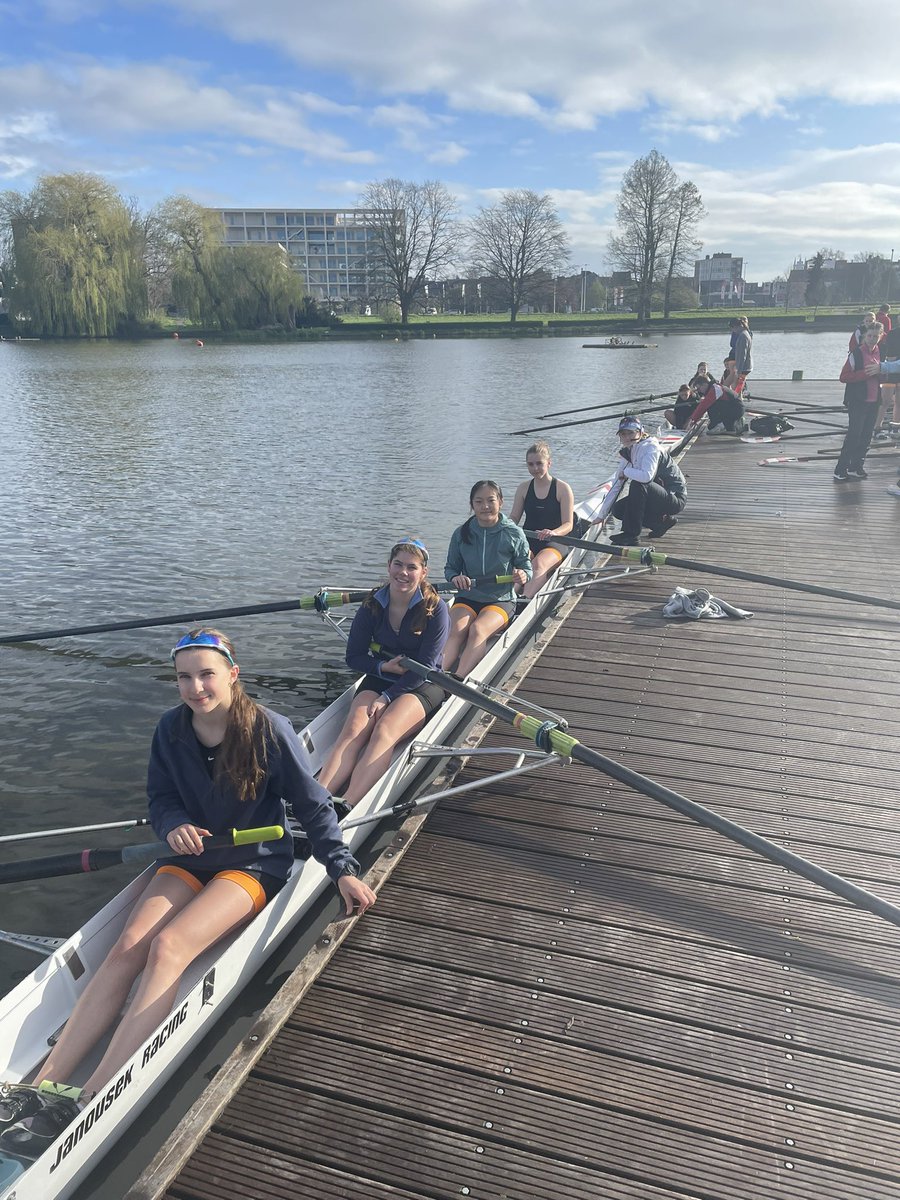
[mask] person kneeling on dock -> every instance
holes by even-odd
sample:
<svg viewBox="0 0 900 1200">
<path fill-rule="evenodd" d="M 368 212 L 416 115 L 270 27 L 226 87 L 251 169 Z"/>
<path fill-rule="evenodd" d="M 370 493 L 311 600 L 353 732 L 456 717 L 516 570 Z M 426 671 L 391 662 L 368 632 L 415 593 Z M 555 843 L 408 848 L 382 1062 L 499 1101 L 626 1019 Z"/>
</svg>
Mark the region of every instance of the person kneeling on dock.
<svg viewBox="0 0 900 1200">
<path fill-rule="evenodd" d="M 35 1086 L 9 1087 L 0 1103 L 0 1149 L 36 1159 L 123 1068 L 172 1011 L 183 974 L 197 957 L 251 921 L 283 888 L 294 864 L 293 840 L 289 832 L 273 842 L 205 849 L 203 839 L 229 831 L 286 825 L 286 803 L 307 834 L 315 857 L 338 887 L 349 915 L 354 905 L 365 912 L 376 896 L 359 877 L 359 865 L 345 844 L 329 794 L 309 773 L 299 738 L 287 719 L 256 704 L 241 687 L 233 643 L 215 629 L 199 628 L 182 637 L 171 652 L 181 703 L 163 715 L 153 737 L 147 783 L 150 821 L 157 835 L 168 843 L 172 856 L 160 860 L 135 902 L 121 934 L 80 995 L 54 1047 L 33 1078 Z M 111 1030 L 112 1035 L 97 1064 L 92 1054 Z M 120 1022 L 121 1011 L 138 976 L 138 987 Z M 81 1087 L 71 1086 L 76 1078 L 86 1079 Z"/>
<path fill-rule="evenodd" d="M 351 625 L 346 652 L 347 666 L 363 675 L 341 732 L 319 774 L 319 782 L 353 808 L 388 769 L 395 746 L 412 738 L 443 702 L 444 692 L 439 685 L 428 682 L 400 665 L 401 657 L 410 657 L 430 668 L 440 668 L 450 624 L 448 607 L 428 580 L 428 553 L 422 541 L 409 537 L 392 546 L 387 565 L 389 583 L 373 591 L 358 610 Z"/>
<path fill-rule="evenodd" d="M 710 433 L 729 432 L 740 434 L 746 431 L 747 427 L 744 417 L 745 409 L 740 397 L 734 390 L 723 384 L 712 384 L 692 413 L 690 419 L 690 425 L 696 424 L 704 414 L 708 415 Z"/>
<path fill-rule="evenodd" d="M 618 545 L 638 545 L 642 528 L 649 528 L 651 539 L 661 538 L 677 521 L 677 515 L 686 506 L 687 492 L 685 478 L 670 454 L 662 449 L 656 439 L 649 435 L 638 416 L 625 416 L 620 423 L 618 432 L 621 443 L 619 453 L 624 461 L 619 471 L 617 483 L 620 488 L 627 486 L 627 494 L 615 503 L 611 512 L 622 521 L 622 531 L 608 540 Z"/>
</svg>

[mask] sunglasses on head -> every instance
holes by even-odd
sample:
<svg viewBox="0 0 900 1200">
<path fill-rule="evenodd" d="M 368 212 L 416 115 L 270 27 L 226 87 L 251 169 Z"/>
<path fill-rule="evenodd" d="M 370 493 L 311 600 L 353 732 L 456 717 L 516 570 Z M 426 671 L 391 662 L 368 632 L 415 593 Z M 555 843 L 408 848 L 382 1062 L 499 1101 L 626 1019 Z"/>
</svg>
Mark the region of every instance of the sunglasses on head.
<svg viewBox="0 0 900 1200">
<path fill-rule="evenodd" d="M 187 634 L 178 641 L 171 652 L 171 660 L 175 662 L 175 656 L 179 651 L 190 648 L 206 648 L 215 650 L 223 655 L 231 666 L 236 666 L 231 653 L 223 639 L 217 635 L 205 632 L 194 634 Z"/>
</svg>

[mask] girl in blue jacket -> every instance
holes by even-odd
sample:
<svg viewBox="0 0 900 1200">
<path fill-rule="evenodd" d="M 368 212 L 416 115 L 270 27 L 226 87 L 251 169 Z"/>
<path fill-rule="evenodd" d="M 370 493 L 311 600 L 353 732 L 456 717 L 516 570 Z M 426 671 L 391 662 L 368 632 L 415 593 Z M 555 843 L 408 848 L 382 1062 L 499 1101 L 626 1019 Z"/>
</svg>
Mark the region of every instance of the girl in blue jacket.
<svg viewBox="0 0 900 1200">
<path fill-rule="evenodd" d="M 54 1082 L 60 1091 L 14 1090 L 0 1107 L 3 1147 L 36 1158 L 120 1070 L 172 1010 L 182 973 L 197 956 L 251 920 L 285 884 L 293 860 L 292 839 L 287 833 L 282 841 L 204 852 L 203 837 L 239 829 L 286 824 L 286 801 L 308 835 L 314 854 L 335 881 L 350 913 L 354 904 L 364 912 L 376 896 L 357 876 L 359 867 L 343 840 L 329 793 L 311 776 L 297 735 L 286 719 L 257 705 L 242 689 L 232 643 L 215 629 L 196 629 L 181 639 L 172 652 L 182 704 L 164 714 L 154 735 L 148 772 L 149 815 L 153 828 L 175 853 L 161 862 L 133 909 L 121 935 L 81 995 L 61 1035 L 33 1082 Z M 73 1079 L 81 1063 L 115 1022 L 138 975 L 138 989 L 101 1060 L 81 1089 L 59 1086 Z"/>
<path fill-rule="evenodd" d="M 470 492 L 470 505 L 474 514 L 452 534 L 444 576 L 458 591 L 450 611 L 451 629 L 444 655 L 444 669 L 465 678 L 485 655 L 489 639 L 505 627 L 515 612 L 515 586 L 524 587 L 533 572 L 528 543 L 521 528 L 501 513 L 503 495 L 499 486 L 489 479 L 475 482 Z M 486 583 L 484 578 L 512 575 L 513 582 L 508 584 Z"/>
<path fill-rule="evenodd" d="M 395 746 L 415 735 L 444 700 L 443 689 L 400 667 L 399 660 L 406 655 L 430 668 L 440 668 L 450 623 L 448 607 L 428 581 L 428 551 L 419 539 L 405 539 L 392 547 L 388 561 L 388 584 L 374 590 L 359 609 L 351 625 L 346 654 L 347 666 L 364 676 L 357 689 L 345 724 L 319 775 L 319 781 L 351 807 L 367 793 L 388 768 Z"/>
</svg>

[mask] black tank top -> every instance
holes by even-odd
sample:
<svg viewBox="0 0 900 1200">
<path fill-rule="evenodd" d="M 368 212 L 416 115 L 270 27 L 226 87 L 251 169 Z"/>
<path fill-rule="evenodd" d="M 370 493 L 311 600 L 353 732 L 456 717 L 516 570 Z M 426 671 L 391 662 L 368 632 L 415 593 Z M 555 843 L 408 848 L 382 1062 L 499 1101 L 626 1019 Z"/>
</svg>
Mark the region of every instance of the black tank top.
<svg viewBox="0 0 900 1200">
<path fill-rule="evenodd" d="M 557 528 L 561 523 L 561 506 L 557 496 L 557 481 L 554 477 L 547 495 L 544 499 L 540 499 L 535 495 L 534 480 L 530 482 L 524 502 L 523 511 L 523 528 L 535 530 Z M 534 555 L 547 547 L 548 543 L 528 538 L 529 546 Z"/>
</svg>

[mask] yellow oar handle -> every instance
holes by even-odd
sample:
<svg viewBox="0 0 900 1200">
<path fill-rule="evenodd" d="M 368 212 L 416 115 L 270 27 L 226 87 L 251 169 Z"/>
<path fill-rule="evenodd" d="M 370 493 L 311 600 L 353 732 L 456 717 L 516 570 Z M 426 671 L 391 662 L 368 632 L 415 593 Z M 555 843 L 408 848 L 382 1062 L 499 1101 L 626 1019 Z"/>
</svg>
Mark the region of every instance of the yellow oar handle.
<svg viewBox="0 0 900 1200">
<path fill-rule="evenodd" d="M 273 826 L 242 830 L 232 830 L 233 846 L 240 846 L 262 842 L 279 840 L 283 837 L 285 832 L 282 826 Z"/>
</svg>

